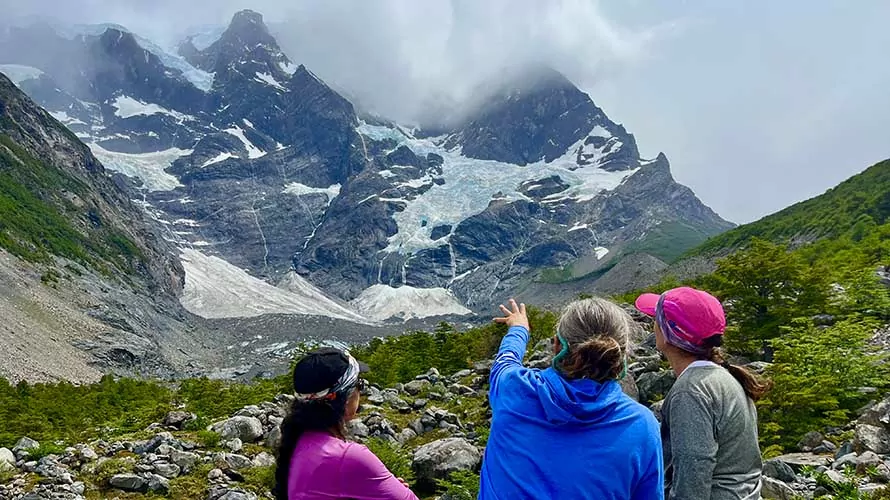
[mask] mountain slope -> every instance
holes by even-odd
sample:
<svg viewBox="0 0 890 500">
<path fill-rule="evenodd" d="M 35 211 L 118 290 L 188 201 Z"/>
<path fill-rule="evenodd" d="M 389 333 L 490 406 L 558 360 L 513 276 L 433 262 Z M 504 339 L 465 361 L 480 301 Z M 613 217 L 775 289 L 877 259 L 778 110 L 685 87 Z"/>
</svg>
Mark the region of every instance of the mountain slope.
<svg viewBox="0 0 890 500">
<path fill-rule="evenodd" d="M 78 379 L 96 377 L 98 369 L 131 373 L 160 374 L 177 370 L 189 358 L 181 348 L 199 352 L 186 338 L 177 338 L 182 313 L 176 299 L 183 285 L 183 269 L 140 206 L 131 203 L 128 195 L 79 140 L 0 74 L 0 255 L 0 287 L 4 290 L 0 313 L 5 318 L 0 333 L 2 351 L 11 350 L 0 365 L 0 375 L 17 380 L 25 369 L 31 379 L 43 377 Z"/>
<path fill-rule="evenodd" d="M 744 225 L 712 238 L 689 253 L 689 256 L 715 254 L 738 248 L 754 237 L 777 242 L 807 243 L 822 238 L 835 238 L 849 231 L 857 224 L 883 224 L 890 219 L 890 160 L 885 160 L 872 166 L 821 195 L 799 203 L 752 223 Z"/>
</svg>

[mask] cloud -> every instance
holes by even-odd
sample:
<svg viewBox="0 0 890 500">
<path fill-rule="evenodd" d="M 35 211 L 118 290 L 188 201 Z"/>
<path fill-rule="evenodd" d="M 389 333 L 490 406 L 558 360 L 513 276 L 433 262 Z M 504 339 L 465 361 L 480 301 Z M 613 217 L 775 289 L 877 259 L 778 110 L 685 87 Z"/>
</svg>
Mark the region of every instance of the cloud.
<svg viewBox="0 0 890 500">
<path fill-rule="evenodd" d="M 572 80 L 587 85 L 641 62 L 663 29 L 658 26 L 632 30 L 613 20 L 596 0 L 422 0 L 377 0 L 373 2 L 332 0 L 311 0 L 292 2 L 281 0 L 219 0 L 132 2 L 113 0 L 31 0 L 27 2 L 3 1 L 12 17 L 42 15 L 67 23 L 114 22 L 170 47 L 196 25 L 225 24 L 238 9 L 251 8 L 262 13 L 287 54 L 297 63 L 302 63 L 368 109 L 398 120 L 417 120 L 428 110 L 449 109 L 472 100 L 480 85 L 494 81 L 506 71 L 542 62 L 566 74 Z"/>
</svg>

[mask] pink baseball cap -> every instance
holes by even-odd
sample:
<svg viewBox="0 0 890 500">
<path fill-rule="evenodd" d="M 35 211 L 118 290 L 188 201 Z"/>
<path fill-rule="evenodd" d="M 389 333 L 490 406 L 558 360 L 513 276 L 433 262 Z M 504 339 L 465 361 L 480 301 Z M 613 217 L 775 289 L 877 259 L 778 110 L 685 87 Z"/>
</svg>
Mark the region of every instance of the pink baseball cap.
<svg viewBox="0 0 890 500">
<path fill-rule="evenodd" d="M 709 293 L 689 287 L 681 287 L 668 290 L 661 295 L 649 293 L 641 295 L 635 302 L 636 307 L 640 312 L 655 318 L 659 301 L 663 298 L 662 307 L 664 317 L 673 327 L 674 332 L 684 340 L 699 347 L 704 339 L 724 333 L 726 326 L 724 310 L 720 301 Z"/>
</svg>

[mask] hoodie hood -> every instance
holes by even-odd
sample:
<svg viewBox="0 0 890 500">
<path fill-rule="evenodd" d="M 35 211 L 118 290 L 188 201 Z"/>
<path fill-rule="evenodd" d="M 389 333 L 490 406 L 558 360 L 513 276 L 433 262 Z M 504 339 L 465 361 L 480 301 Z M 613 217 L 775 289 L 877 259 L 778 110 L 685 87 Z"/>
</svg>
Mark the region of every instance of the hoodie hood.
<svg viewBox="0 0 890 500">
<path fill-rule="evenodd" d="M 568 380 L 564 378 L 552 367 L 539 372 L 545 384 L 538 385 L 536 392 L 548 421 L 557 424 L 570 424 L 583 425 L 594 424 L 609 418 L 624 396 L 619 383 L 613 380 L 602 383 L 587 379 Z"/>
</svg>

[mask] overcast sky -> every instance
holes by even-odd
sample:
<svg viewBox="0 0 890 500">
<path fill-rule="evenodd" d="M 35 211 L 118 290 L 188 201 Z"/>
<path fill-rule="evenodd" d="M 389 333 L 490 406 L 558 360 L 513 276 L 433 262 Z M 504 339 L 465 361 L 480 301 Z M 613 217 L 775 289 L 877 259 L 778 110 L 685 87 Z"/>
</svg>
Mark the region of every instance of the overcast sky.
<svg viewBox="0 0 890 500">
<path fill-rule="evenodd" d="M 633 132 L 645 157 L 666 152 L 677 180 L 693 188 L 700 198 L 728 220 L 746 222 L 822 192 L 879 160 L 890 157 L 890 29 L 890 2 L 883 0 L 689 1 L 497 0 L 189 0 L 0 0 L 0 11 L 13 16 L 51 15 L 69 22 L 116 22 L 159 42 L 170 42 L 197 25 L 225 23 L 240 7 L 262 11 L 291 59 L 304 64 L 367 108 L 404 121 L 418 117 L 421 112 L 468 99 L 475 86 L 502 73 L 505 68 L 528 62 L 547 62 L 579 84 L 609 116 Z"/>
</svg>

